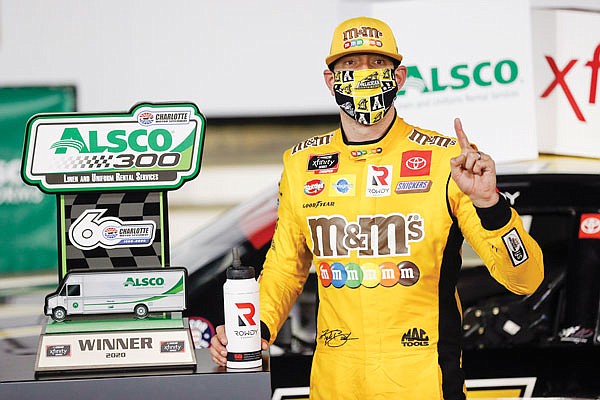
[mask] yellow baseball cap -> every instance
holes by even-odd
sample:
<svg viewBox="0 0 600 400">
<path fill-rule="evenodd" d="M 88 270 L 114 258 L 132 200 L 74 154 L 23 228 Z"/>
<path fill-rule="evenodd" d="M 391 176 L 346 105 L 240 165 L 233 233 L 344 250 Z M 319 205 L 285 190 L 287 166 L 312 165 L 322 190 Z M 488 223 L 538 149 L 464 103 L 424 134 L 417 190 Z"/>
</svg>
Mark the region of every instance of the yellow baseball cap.
<svg viewBox="0 0 600 400">
<path fill-rule="evenodd" d="M 378 19 L 362 16 L 363 17 L 352 18 L 343 22 L 335 29 L 331 45 L 330 53 L 325 60 L 326 64 L 330 65 L 338 59 L 348 54 L 357 53 L 373 53 L 382 54 L 401 62 L 403 58 L 398 52 L 397 44 L 391 29 L 386 23 Z"/>
</svg>

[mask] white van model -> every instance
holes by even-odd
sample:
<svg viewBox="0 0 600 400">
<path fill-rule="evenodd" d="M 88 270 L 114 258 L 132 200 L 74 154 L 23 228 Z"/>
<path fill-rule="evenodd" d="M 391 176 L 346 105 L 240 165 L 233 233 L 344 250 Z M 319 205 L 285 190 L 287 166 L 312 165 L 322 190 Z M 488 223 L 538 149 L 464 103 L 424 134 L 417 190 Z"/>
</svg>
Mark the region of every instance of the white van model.
<svg viewBox="0 0 600 400">
<path fill-rule="evenodd" d="M 56 321 L 62 321 L 69 315 L 79 314 L 134 313 L 137 318 L 145 318 L 149 312 L 183 311 L 186 307 L 186 290 L 187 270 L 183 268 L 170 268 L 101 271 L 87 270 L 75 270 L 68 272 L 58 290 L 46 296 L 45 303 L 45 314 L 50 316 Z"/>
</svg>

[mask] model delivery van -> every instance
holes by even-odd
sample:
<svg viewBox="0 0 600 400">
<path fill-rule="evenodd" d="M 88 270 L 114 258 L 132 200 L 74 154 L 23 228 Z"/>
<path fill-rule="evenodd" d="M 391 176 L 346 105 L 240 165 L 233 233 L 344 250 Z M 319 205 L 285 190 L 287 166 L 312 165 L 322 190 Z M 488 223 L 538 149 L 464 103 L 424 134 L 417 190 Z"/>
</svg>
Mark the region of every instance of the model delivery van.
<svg viewBox="0 0 600 400">
<path fill-rule="evenodd" d="M 69 315 L 84 314 L 133 313 L 139 318 L 144 318 L 151 312 L 181 311 L 186 309 L 186 286 L 187 272 L 185 268 L 171 268 L 100 271 L 88 270 L 74 270 L 67 273 L 57 291 L 46 296 L 45 305 L 45 314 L 50 316 L 56 321 L 62 321 Z"/>
</svg>

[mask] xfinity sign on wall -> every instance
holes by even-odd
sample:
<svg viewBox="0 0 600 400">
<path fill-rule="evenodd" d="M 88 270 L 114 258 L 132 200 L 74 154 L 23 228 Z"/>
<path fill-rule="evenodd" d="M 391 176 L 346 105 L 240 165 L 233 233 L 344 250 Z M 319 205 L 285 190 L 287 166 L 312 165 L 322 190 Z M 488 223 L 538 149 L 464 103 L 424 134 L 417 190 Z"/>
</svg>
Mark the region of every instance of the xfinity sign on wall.
<svg viewBox="0 0 600 400">
<path fill-rule="evenodd" d="M 538 155 L 536 133 L 531 50 L 531 27 L 529 2 L 519 0 L 487 1 L 411 1 L 375 3 L 372 7 L 373 16 L 387 21 L 395 32 L 400 54 L 404 56 L 403 65 L 407 67 L 408 78 L 395 103 L 400 116 L 412 124 L 454 136 L 453 119 L 460 116 L 469 139 L 482 150 L 492 155 L 497 162 L 533 159 Z"/>
<path fill-rule="evenodd" d="M 538 10 L 533 12 L 534 44 L 533 52 L 536 81 L 535 89 L 537 98 L 536 109 L 540 151 L 548 153 L 592 157 L 600 157 L 600 99 L 599 86 L 600 64 L 600 14 L 592 12 L 553 10 Z"/>
</svg>

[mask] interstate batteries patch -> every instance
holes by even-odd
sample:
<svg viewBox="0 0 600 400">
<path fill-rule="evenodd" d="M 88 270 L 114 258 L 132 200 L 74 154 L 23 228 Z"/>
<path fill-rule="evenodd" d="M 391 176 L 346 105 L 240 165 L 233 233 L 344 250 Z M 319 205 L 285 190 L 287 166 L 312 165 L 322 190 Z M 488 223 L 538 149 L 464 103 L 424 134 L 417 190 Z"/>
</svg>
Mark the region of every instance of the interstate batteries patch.
<svg viewBox="0 0 600 400">
<path fill-rule="evenodd" d="M 524 262 L 528 259 L 528 255 L 524 245 L 516 229 L 514 228 L 507 233 L 502 237 L 502 239 L 510 256 L 513 266 L 517 266 Z"/>
</svg>

